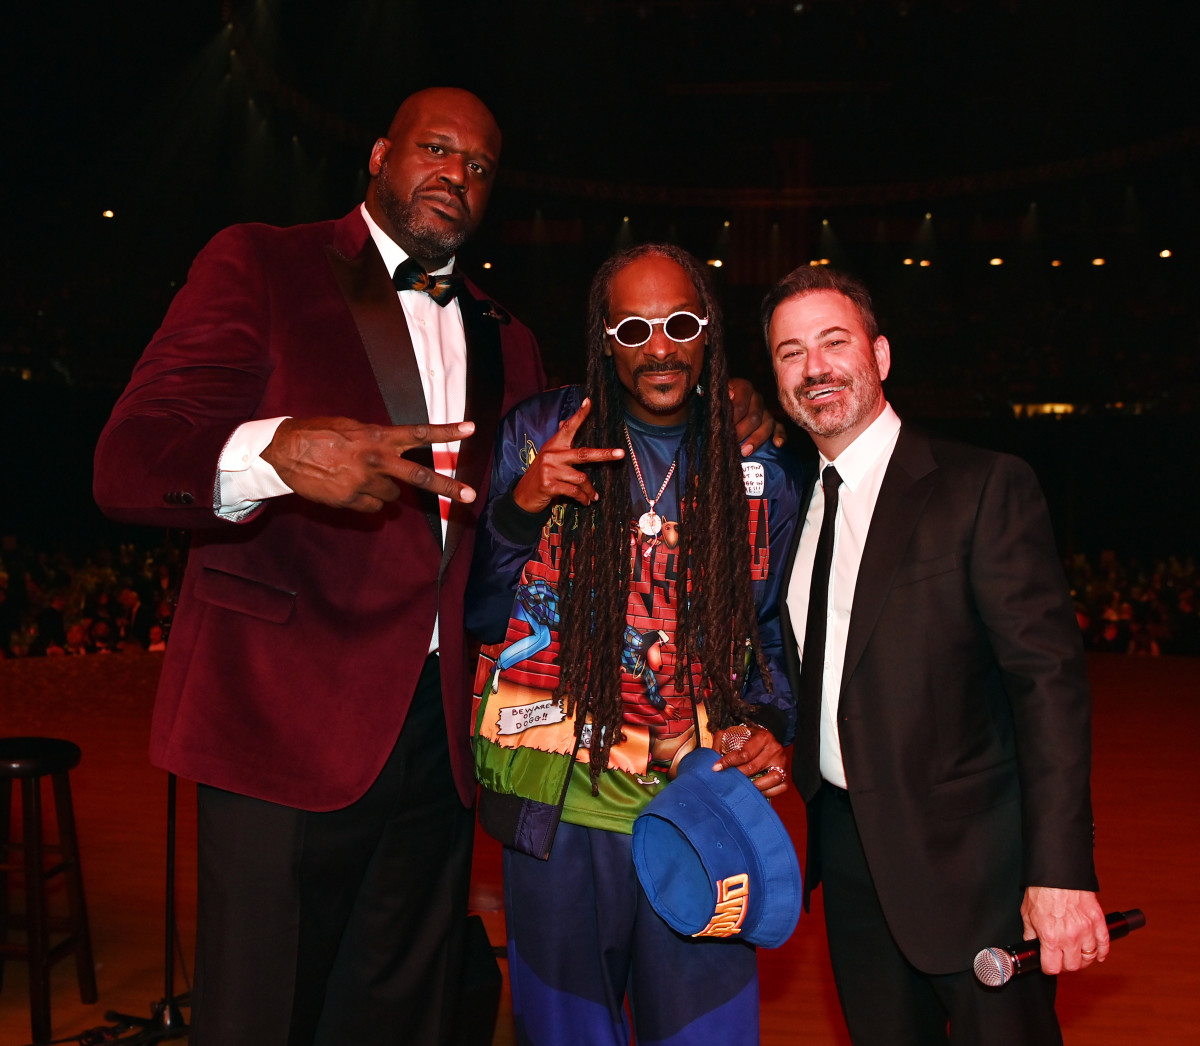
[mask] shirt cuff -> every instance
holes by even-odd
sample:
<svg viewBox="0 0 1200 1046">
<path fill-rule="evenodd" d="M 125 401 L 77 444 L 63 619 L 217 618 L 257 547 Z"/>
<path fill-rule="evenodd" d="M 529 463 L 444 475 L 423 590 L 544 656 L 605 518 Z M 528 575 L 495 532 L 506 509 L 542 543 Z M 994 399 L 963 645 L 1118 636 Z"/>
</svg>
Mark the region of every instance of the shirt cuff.
<svg viewBox="0 0 1200 1046">
<path fill-rule="evenodd" d="M 220 518 L 238 522 L 252 514 L 264 500 L 292 492 L 273 467 L 260 456 L 273 439 L 278 427 L 286 417 L 249 421 L 239 426 L 231 435 L 220 455 L 214 501 L 214 513 Z"/>
</svg>

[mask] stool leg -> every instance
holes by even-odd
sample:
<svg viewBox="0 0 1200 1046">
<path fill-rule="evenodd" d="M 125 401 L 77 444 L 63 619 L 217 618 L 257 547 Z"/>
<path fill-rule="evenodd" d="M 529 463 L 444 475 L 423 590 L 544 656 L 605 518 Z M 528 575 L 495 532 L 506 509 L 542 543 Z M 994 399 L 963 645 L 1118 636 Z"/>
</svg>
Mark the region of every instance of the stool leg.
<svg viewBox="0 0 1200 1046">
<path fill-rule="evenodd" d="M 7 865 L 10 860 L 12 779 L 0 779 L 0 865 Z M 7 944 L 10 914 L 8 888 L 8 871 L 0 867 L 0 945 Z M 4 951 L 0 949 L 0 990 L 2 990 L 6 957 Z"/>
<path fill-rule="evenodd" d="M 71 792 L 68 771 L 62 771 L 52 775 L 60 842 L 64 863 L 69 911 L 70 933 L 76 939 L 75 954 L 81 1001 L 87 1004 L 95 1003 L 98 997 L 92 948 Z"/>
<path fill-rule="evenodd" d="M 36 1045 L 50 1042 L 50 1017 L 48 916 L 46 904 L 44 869 L 41 791 L 41 778 L 26 778 L 21 781 L 23 833 L 26 887 L 26 921 L 28 940 L 29 982 L 32 1037 Z"/>
</svg>

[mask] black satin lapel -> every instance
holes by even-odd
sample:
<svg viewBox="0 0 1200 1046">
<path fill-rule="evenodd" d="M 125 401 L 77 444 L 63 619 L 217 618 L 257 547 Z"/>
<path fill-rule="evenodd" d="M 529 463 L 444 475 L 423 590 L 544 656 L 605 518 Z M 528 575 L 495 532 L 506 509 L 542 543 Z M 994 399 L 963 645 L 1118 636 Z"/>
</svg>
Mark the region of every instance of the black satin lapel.
<svg viewBox="0 0 1200 1046">
<path fill-rule="evenodd" d="M 461 443 L 455 477 L 481 492 L 490 466 L 494 434 L 500 419 L 504 385 L 504 372 L 500 333 L 500 327 L 508 318 L 489 301 L 476 299 L 466 289 L 458 298 L 463 321 L 467 350 L 467 381 L 465 419 L 475 422 L 475 433 Z M 444 570 L 478 508 L 454 503 L 451 507 L 442 565 Z"/>
<path fill-rule="evenodd" d="M 325 248 L 331 268 L 354 319 L 377 381 L 381 395 L 393 425 L 429 424 L 428 412 L 408 325 L 394 287 L 373 240 L 368 237 L 365 247 L 357 258 L 347 258 L 332 247 Z M 415 493 L 441 547 L 442 541 L 440 514 L 436 495 L 417 489 Z M 405 452 L 405 457 L 433 470 L 432 450 L 427 446 Z"/>
<path fill-rule="evenodd" d="M 933 488 L 935 466 L 924 437 L 910 436 L 902 428 L 897 447 L 882 482 L 858 572 L 848 634 L 842 680 L 843 692 L 867 646 L 895 574 Z"/>
</svg>

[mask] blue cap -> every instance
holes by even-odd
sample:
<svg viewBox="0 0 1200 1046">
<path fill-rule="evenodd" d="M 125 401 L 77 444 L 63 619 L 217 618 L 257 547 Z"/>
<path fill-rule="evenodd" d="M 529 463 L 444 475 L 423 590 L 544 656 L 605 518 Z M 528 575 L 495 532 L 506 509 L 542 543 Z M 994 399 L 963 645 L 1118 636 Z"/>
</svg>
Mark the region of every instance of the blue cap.
<svg viewBox="0 0 1200 1046">
<path fill-rule="evenodd" d="M 699 748 L 681 759 L 675 780 L 650 802 L 634 823 L 632 846 L 637 875 L 654 910 L 677 932 L 691 936 L 735 937 L 761 947 L 776 948 L 792 935 L 801 911 L 802 879 L 795 848 L 779 816 L 751 780 L 736 768 L 712 771 L 720 755 L 710 748 Z"/>
</svg>

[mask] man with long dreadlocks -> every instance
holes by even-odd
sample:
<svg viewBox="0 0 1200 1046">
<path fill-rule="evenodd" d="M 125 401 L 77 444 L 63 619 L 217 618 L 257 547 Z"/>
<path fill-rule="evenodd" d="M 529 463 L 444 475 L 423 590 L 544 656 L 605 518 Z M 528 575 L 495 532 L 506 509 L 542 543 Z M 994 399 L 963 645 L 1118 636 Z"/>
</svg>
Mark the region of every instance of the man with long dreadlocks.
<svg viewBox="0 0 1200 1046">
<path fill-rule="evenodd" d="M 728 383 L 719 309 L 700 263 L 674 246 L 646 245 L 617 253 L 596 274 L 590 293 L 587 383 L 546 393 L 521 403 L 502 423 L 487 508 L 480 526 L 465 624 L 486 642 L 477 675 L 476 766 L 483 788 L 480 823 L 502 841 L 511 986 L 519 1039 L 524 1043 L 628 1044 L 627 993 L 638 1043 L 756 1043 L 759 1038 L 755 948 L 737 939 L 695 938 L 678 935 L 653 911 L 635 876 L 630 837 L 637 814 L 671 781 L 680 759 L 700 744 L 715 748 L 713 768 L 748 774 L 769 798 L 786 790 L 782 746 L 791 739 L 795 707 L 782 665 L 777 605 L 786 551 L 796 527 L 802 482 L 790 458 L 770 445 L 742 460 L 725 396 L 711 394 Z"/>
</svg>

